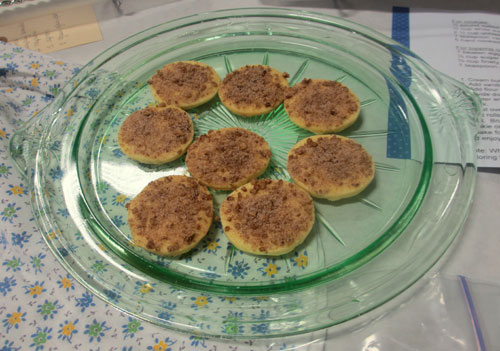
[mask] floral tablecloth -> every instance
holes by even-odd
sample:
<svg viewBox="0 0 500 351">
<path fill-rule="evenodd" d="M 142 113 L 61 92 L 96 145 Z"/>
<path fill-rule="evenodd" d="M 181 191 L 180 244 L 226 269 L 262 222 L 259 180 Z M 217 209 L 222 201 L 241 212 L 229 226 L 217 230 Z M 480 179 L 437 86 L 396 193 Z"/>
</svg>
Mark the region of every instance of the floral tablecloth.
<svg viewBox="0 0 500 351">
<path fill-rule="evenodd" d="M 61 61 L 0 41 L 0 251 L 0 351 L 31 350 L 152 350 L 156 351 L 179 350 L 291 350 L 299 347 L 295 339 L 255 341 L 222 341 L 181 334 L 160 328 L 122 313 L 94 296 L 77 283 L 60 265 L 49 251 L 38 230 L 32 215 L 26 181 L 18 174 L 9 155 L 9 141 L 16 129 L 32 116 L 36 116 L 44 106 L 51 102 L 67 80 L 80 69 L 77 65 Z M 322 347 L 321 343 L 315 342 L 313 348 Z"/>
</svg>

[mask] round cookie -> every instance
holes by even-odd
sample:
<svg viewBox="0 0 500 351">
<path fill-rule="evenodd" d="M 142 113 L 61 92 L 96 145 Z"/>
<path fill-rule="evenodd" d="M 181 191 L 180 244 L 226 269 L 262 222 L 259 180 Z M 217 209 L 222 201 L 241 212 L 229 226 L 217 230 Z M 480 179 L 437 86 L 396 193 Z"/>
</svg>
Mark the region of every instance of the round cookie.
<svg viewBox="0 0 500 351">
<path fill-rule="evenodd" d="M 286 111 L 291 121 L 300 127 L 317 134 L 334 132 L 338 132 L 352 125 L 357 119 L 359 115 L 361 106 L 358 98 L 349 88 L 338 82 L 322 79 L 304 79 L 302 82 L 288 89 L 285 94 L 284 105 Z"/>
<path fill-rule="evenodd" d="M 212 99 L 217 93 L 220 82 L 220 78 L 216 71 L 211 67 L 201 62 L 193 61 L 178 61 L 166 65 L 161 69 L 157 71 L 148 82 L 150 88 L 154 98 L 159 103 L 164 103 L 167 105 L 174 105 L 184 109 L 191 109 L 201 105 Z"/>
<path fill-rule="evenodd" d="M 366 188 L 374 178 L 375 170 L 374 163 L 370 154 L 358 143 L 351 139 L 335 135 L 318 135 L 303 139 L 289 151 L 287 163 L 288 171 L 294 182 L 315 197 L 336 200 L 356 195 Z"/>
<path fill-rule="evenodd" d="M 288 86 L 287 73 L 282 73 L 273 68 L 263 65 L 246 65 L 228 74 L 223 80 L 219 89 L 219 96 L 222 103 L 232 112 L 238 115 L 248 117 L 269 113 L 276 108 L 283 102 L 285 90 Z"/>
<path fill-rule="evenodd" d="M 195 179 L 184 176 L 167 176 L 151 182 L 127 205 L 128 213 L 128 219 L 134 243 L 138 246 L 162 256 L 177 256 L 190 250 L 206 235 L 211 225 L 213 216 L 213 208 L 212 197 L 206 187 L 198 183 Z"/>
<path fill-rule="evenodd" d="M 223 190 L 231 190 L 246 183 L 262 174 L 268 166 L 271 156 L 270 148 L 266 140 L 257 134 L 245 129 L 236 127 L 231 127 L 208 132 L 208 134 L 199 136 L 188 149 L 185 162 L 190 174 L 204 184 L 214 189 Z"/>
<path fill-rule="evenodd" d="M 304 241 L 313 227 L 315 216 L 315 212 L 313 202 L 309 194 L 294 184 L 282 180 L 260 179 L 242 186 L 234 191 L 221 203 L 220 216 L 225 235 L 236 248 L 249 253 L 259 255 L 280 255 L 288 253 Z"/>
<path fill-rule="evenodd" d="M 180 157 L 185 152 L 192 141 L 194 136 L 194 129 L 192 121 L 188 113 L 178 107 L 172 106 L 165 107 L 149 107 L 133 112 L 124 122 L 120 128 L 118 135 L 118 143 L 124 154 L 137 161 L 148 164 L 160 164 L 172 161 Z"/>
</svg>

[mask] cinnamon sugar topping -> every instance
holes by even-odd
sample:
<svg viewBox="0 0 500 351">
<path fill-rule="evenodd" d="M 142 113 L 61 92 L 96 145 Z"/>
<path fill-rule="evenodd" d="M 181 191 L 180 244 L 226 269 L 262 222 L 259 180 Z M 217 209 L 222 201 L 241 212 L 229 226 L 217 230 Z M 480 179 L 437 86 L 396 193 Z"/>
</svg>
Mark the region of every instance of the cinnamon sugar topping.
<svg viewBox="0 0 500 351">
<path fill-rule="evenodd" d="M 174 107 L 161 108 L 149 107 L 144 109 L 133 112 L 125 121 L 120 129 L 118 138 L 119 143 L 124 153 L 135 159 L 146 162 L 140 158 L 155 159 L 160 159 L 166 155 L 173 154 L 171 157 L 176 158 L 182 154 L 192 140 L 194 132 L 193 125 L 189 116 L 185 111 Z"/>
<path fill-rule="evenodd" d="M 169 255 L 176 255 L 188 250 L 204 237 L 210 226 L 213 214 L 212 198 L 207 189 L 192 178 L 181 176 L 169 176 L 153 181 L 136 197 L 132 200 L 128 209 L 130 226 L 134 240 L 140 246 L 160 254 Z"/>
<path fill-rule="evenodd" d="M 155 92 L 161 101 L 165 102 L 168 105 L 174 105 L 182 107 L 186 105 L 196 104 L 197 101 L 209 99 L 216 94 L 220 79 L 214 70 L 209 66 L 199 62 L 185 61 L 171 63 L 156 72 L 148 82 Z"/>
<path fill-rule="evenodd" d="M 260 136 L 242 128 L 226 128 L 215 131 L 211 131 L 206 135 L 201 136 L 189 147 L 186 159 L 186 165 L 190 173 L 204 184 L 217 189 L 233 189 L 260 175 L 266 168 L 269 162 L 271 155 L 268 143 Z"/>
<path fill-rule="evenodd" d="M 286 182 L 267 179 L 254 180 L 247 186 L 251 189 L 247 192 L 241 192 L 240 189 L 236 190 L 237 194 L 236 201 L 224 201 L 221 207 L 225 213 L 221 218 L 225 225 L 225 229 L 230 240 L 240 249 L 254 253 L 274 254 L 288 252 L 303 241 L 309 232 L 314 221 L 314 208 L 312 200 L 308 194 L 293 184 L 290 188 Z M 238 233 L 233 233 L 233 229 Z"/>
<path fill-rule="evenodd" d="M 283 100 L 285 90 L 288 84 L 286 80 L 288 73 L 281 73 L 267 66 L 261 65 L 247 65 L 236 70 L 230 73 L 223 79 L 219 92 L 222 102 L 232 111 L 231 105 L 235 110 L 252 109 L 258 111 L 265 109 L 271 110 L 277 107 Z M 232 112 L 238 113 L 237 111 Z"/>
<path fill-rule="evenodd" d="M 285 108 L 292 121 L 303 128 L 316 132 L 332 132 L 339 131 L 352 124 L 359 114 L 360 105 L 359 100 L 347 87 L 338 82 L 319 79 L 304 79 L 302 82 L 288 89 L 285 94 Z"/>
<path fill-rule="evenodd" d="M 287 166 L 291 176 L 297 182 L 312 190 L 313 194 L 327 194 L 336 188 L 341 187 L 357 188 L 371 181 L 374 175 L 373 159 L 360 144 L 348 138 L 331 135 L 329 136 L 321 136 L 308 138 L 306 142 L 302 142 L 299 146 L 294 147 L 289 154 Z"/>
</svg>

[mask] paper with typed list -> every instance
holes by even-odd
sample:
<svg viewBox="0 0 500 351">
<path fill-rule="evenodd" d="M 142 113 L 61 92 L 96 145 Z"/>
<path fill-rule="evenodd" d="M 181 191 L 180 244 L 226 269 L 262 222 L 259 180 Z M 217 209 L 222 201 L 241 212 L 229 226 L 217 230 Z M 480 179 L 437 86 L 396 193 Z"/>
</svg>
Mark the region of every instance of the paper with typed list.
<svg viewBox="0 0 500 351">
<path fill-rule="evenodd" d="M 411 9 L 410 14 L 410 48 L 436 69 L 466 84 L 478 93 L 483 103 L 483 113 L 477 138 L 477 154 L 479 167 L 500 167 L 500 15 L 483 13 L 425 12 Z"/>
</svg>

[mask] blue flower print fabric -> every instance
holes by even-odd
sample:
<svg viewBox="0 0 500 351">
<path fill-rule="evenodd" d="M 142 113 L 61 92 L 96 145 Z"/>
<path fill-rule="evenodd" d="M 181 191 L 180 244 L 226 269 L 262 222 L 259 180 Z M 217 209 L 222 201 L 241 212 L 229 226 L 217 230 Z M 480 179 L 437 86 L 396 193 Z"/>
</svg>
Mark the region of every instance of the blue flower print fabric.
<svg viewBox="0 0 500 351">
<path fill-rule="evenodd" d="M 60 350 L 115 350 L 120 351 L 143 350 L 163 351 L 186 350 L 229 350 L 233 351 L 268 350 L 299 350 L 298 339 L 281 339 L 277 341 L 224 341 L 179 333 L 161 328 L 125 314 L 97 298 L 85 289 L 68 274 L 49 251 L 38 230 L 30 206 L 30 197 L 26 182 L 17 172 L 9 154 L 9 143 L 16 129 L 29 119 L 36 116 L 48 104 L 53 100 L 67 80 L 79 71 L 79 66 L 65 62 L 0 41 L 0 305 L 0 351 L 32 350 L 37 351 Z M 235 260 L 229 270 L 235 279 L 244 278 L 250 267 L 243 261 Z M 214 302 L 215 297 L 201 295 L 191 301 L 191 309 L 204 308 Z M 280 269 L 272 259 L 259 268 L 259 274 L 267 276 L 278 274 Z M 226 327 L 229 333 L 235 328 L 243 328 L 238 322 L 239 312 L 235 311 L 227 317 Z M 303 267 L 307 264 L 307 253 L 291 259 L 291 264 Z M 251 327 L 257 336 L 265 334 L 268 323 L 257 323 Z M 170 305 L 161 311 L 163 318 L 172 318 L 176 305 Z M 221 247 L 217 239 L 205 246 L 208 253 L 214 252 Z M 117 215 L 113 220 L 117 226 L 125 225 L 127 219 Z M 119 292 L 109 291 L 108 301 L 119 300 Z M 125 203 L 118 193 L 112 200 L 118 205 Z M 61 170 L 53 169 L 51 176 L 55 179 L 61 176 Z M 105 263 L 95 262 L 95 270 L 106 269 Z M 61 216 L 70 216 L 66 209 L 60 208 L 57 214 Z M 257 321 L 266 318 L 266 310 L 255 316 Z M 138 293 L 144 293 L 144 286 L 137 286 Z"/>
</svg>

